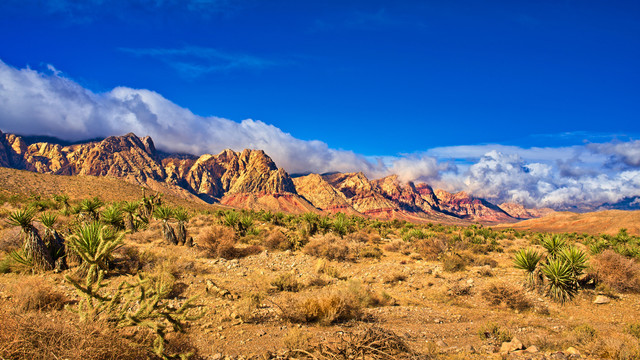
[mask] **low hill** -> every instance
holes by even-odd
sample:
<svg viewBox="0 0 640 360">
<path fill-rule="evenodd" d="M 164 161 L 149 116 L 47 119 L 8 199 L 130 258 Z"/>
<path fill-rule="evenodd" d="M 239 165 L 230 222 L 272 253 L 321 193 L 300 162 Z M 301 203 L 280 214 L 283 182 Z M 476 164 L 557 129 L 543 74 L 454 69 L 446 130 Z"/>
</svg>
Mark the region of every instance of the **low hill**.
<svg viewBox="0 0 640 360">
<path fill-rule="evenodd" d="M 640 211 L 607 210 L 603 211 L 587 213 L 558 212 L 552 213 L 541 218 L 527 220 L 516 223 L 498 225 L 494 228 L 506 228 L 508 227 L 521 230 L 528 230 L 544 232 L 572 232 L 593 234 L 594 235 L 603 233 L 613 235 L 617 233 L 622 228 L 626 228 L 631 235 L 640 235 Z"/>
</svg>

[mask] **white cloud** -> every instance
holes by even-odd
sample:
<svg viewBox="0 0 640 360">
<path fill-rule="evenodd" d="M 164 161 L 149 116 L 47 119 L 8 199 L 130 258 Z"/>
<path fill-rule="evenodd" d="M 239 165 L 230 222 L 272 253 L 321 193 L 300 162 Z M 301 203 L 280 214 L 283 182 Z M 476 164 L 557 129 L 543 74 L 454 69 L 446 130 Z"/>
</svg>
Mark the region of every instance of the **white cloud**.
<svg viewBox="0 0 640 360">
<path fill-rule="evenodd" d="M 140 136 L 150 135 L 160 150 L 198 154 L 217 153 L 227 148 L 240 151 L 245 148 L 262 149 L 281 167 L 291 173 L 321 173 L 334 171 L 347 172 L 363 171 L 369 178 L 378 178 L 395 172 L 402 181 L 422 181 L 449 191 L 464 190 L 497 203 L 510 201 L 532 206 L 547 206 L 556 208 L 595 207 L 605 202 L 611 203 L 640 193 L 640 141 L 614 142 L 555 148 L 545 147 L 524 148 L 496 144 L 433 148 L 422 153 L 376 158 L 368 158 L 351 151 L 332 149 L 323 141 L 298 139 L 276 127 L 258 120 L 248 119 L 238 122 L 223 118 L 199 116 L 150 90 L 119 87 L 104 93 L 95 93 L 67 78 L 51 65 L 45 74 L 28 68 L 16 69 L 0 61 L 0 130 L 14 133 L 56 136 L 66 140 L 79 140 L 133 132 Z"/>
</svg>

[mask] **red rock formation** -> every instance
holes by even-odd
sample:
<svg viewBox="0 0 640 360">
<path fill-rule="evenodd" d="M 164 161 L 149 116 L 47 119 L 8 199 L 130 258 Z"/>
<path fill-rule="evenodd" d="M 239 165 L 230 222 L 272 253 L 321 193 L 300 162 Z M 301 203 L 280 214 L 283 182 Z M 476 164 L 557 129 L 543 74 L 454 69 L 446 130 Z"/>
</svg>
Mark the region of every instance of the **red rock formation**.
<svg viewBox="0 0 640 360">
<path fill-rule="evenodd" d="M 473 197 L 465 192 L 460 192 L 452 194 L 443 190 L 436 190 L 435 194 L 439 202 L 441 209 L 460 218 L 471 220 L 497 222 L 514 221 L 512 217 L 497 206 L 482 199 Z"/>
<path fill-rule="evenodd" d="M 530 219 L 542 217 L 551 213 L 555 211 L 553 209 L 545 208 L 538 208 L 532 209 L 526 208 L 522 205 L 513 203 L 503 203 L 499 205 L 500 208 L 511 216 L 518 219 Z"/>
<path fill-rule="evenodd" d="M 303 197 L 317 208 L 331 213 L 342 212 L 348 214 L 359 214 L 348 202 L 345 195 L 332 186 L 321 176 L 317 174 L 312 174 L 295 178 L 293 180 L 297 193 Z"/>
</svg>

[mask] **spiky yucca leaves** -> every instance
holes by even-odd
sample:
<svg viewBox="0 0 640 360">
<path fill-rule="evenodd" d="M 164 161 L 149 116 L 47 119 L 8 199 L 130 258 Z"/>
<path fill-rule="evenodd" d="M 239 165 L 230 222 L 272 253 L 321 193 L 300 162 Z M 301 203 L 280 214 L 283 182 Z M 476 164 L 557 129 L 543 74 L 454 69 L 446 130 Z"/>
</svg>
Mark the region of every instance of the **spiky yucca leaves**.
<svg viewBox="0 0 640 360">
<path fill-rule="evenodd" d="M 178 244 L 174 229 L 170 226 L 169 222 L 174 216 L 174 211 L 170 207 L 164 206 L 157 206 L 154 211 L 154 217 L 157 219 L 162 221 L 162 228 L 163 236 L 167 242 L 174 245 Z"/>
<path fill-rule="evenodd" d="M 124 225 L 124 221 L 123 212 L 119 204 L 114 203 L 106 208 L 100 215 L 102 223 L 112 226 L 116 230 L 124 230 L 125 226 Z"/>
<path fill-rule="evenodd" d="M 239 217 L 237 224 L 237 229 L 240 235 L 241 236 L 242 236 L 246 235 L 247 231 L 249 231 L 253 225 L 253 217 L 250 213 L 246 213 Z"/>
<path fill-rule="evenodd" d="M 33 265 L 33 270 L 51 270 L 55 265 L 47 247 L 41 238 L 38 231 L 33 225 L 32 223 L 35 213 L 34 209 L 28 208 L 21 210 L 16 210 L 10 214 L 8 222 L 11 225 L 21 227 L 21 234 L 24 236 L 23 241 L 23 252 L 25 257 L 30 260 Z"/>
<path fill-rule="evenodd" d="M 561 250 L 567 246 L 567 242 L 562 235 L 555 234 L 553 235 L 548 235 L 542 238 L 541 245 L 546 249 L 548 253 L 551 258 L 555 258 Z"/>
<path fill-rule="evenodd" d="M 274 215 L 271 211 L 267 211 L 261 214 L 261 219 L 266 222 L 271 222 L 274 216 Z"/>
<path fill-rule="evenodd" d="M 187 235 L 186 224 L 189 220 L 190 216 L 187 210 L 179 206 L 174 212 L 174 216 L 178 223 L 176 227 L 176 236 L 178 245 L 187 245 Z"/>
<path fill-rule="evenodd" d="M 98 222 L 93 222 L 81 226 L 74 234 L 69 237 L 67 245 L 81 257 L 83 261 L 81 266 L 81 270 L 87 270 L 87 279 L 97 279 L 100 270 L 104 271 L 108 270 L 109 263 L 112 259 L 112 254 L 118 247 L 122 245 L 124 234 L 116 232 L 109 227 Z"/>
<path fill-rule="evenodd" d="M 330 230 L 332 226 L 332 222 L 330 218 L 327 216 L 323 216 L 319 218 L 318 223 L 318 227 L 320 231 L 324 234 L 325 234 Z"/>
<path fill-rule="evenodd" d="M 163 359 L 188 359 L 192 354 L 188 353 L 176 354 L 168 354 L 165 349 L 166 335 L 171 331 L 182 332 L 187 322 L 199 319 L 204 315 L 204 311 L 195 311 L 199 306 L 195 305 L 195 297 L 186 300 L 180 307 L 176 308 L 166 300 L 173 288 L 175 280 L 171 274 L 165 272 L 157 276 L 150 276 L 140 273 L 133 283 L 122 282 L 114 294 L 105 294 L 103 289 L 106 284 L 103 280 L 105 272 L 99 269 L 98 276 L 94 279 L 88 276 L 84 285 L 69 276 L 64 277 L 76 288 L 82 299 L 75 310 L 83 320 L 106 320 L 117 327 L 145 327 L 151 329 L 155 334 L 152 352 Z"/>
<path fill-rule="evenodd" d="M 69 201 L 69 196 L 65 194 L 60 194 L 62 195 L 53 195 L 53 200 L 57 202 L 60 208 L 61 207 L 62 208 L 61 213 L 66 216 L 70 214 L 70 205 L 68 201 Z"/>
<path fill-rule="evenodd" d="M 139 217 L 142 222 L 148 225 L 152 217 L 155 212 L 155 208 L 162 205 L 162 194 L 157 193 L 152 195 L 146 196 L 146 192 L 145 188 L 142 188 L 143 192 L 143 197 L 139 203 Z"/>
<path fill-rule="evenodd" d="M 319 217 L 318 214 L 310 212 L 306 212 L 308 213 L 304 213 L 301 217 L 304 222 L 305 220 L 306 226 L 306 230 L 309 236 L 312 236 L 316 234 L 318 230 L 318 221 Z"/>
<path fill-rule="evenodd" d="M 94 197 L 93 199 L 84 199 L 80 204 L 80 214 L 83 215 L 85 221 L 98 221 L 100 213 L 99 209 L 105 204 L 98 198 Z"/>
<path fill-rule="evenodd" d="M 577 290 L 571 268 L 567 262 L 561 259 L 549 258 L 547 263 L 542 266 L 541 270 L 546 279 L 546 294 L 554 300 L 563 303 L 573 298 Z"/>
<path fill-rule="evenodd" d="M 336 218 L 333 222 L 333 231 L 342 237 L 348 233 L 350 229 L 351 224 L 349 220 L 347 219 L 346 215 L 340 212 L 336 214 Z"/>
<path fill-rule="evenodd" d="M 48 249 L 54 263 L 56 270 L 62 270 L 66 268 L 65 245 L 64 240 L 54 227 L 57 220 L 57 215 L 50 212 L 45 212 L 39 218 L 40 222 L 44 225 L 45 229 L 43 240 Z"/>
<path fill-rule="evenodd" d="M 240 218 L 239 214 L 236 211 L 230 210 L 225 213 L 223 218 L 222 220 L 224 225 L 230 227 L 234 229 L 236 228 Z"/>
<path fill-rule="evenodd" d="M 140 203 L 135 201 L 125 201 L 123 204 L 122 209 L 124 213 L 124 225 L 126 230 L 133 232 L 137 230 L 134 220 L 134 216 L 138 210 Z"/>
<path fill-rule="evenodd" d="M 558 258 L 563 261 L 568 265 L 570 269 L 576 286 L 578 285 L 578 277 L 582 275 L 587 267 L 587 255 L 581 250 L 574 246 L 570 246 L 561 250 L 558 254 Z"/>
<path fill-rule="evenodd" d="M 524 270 L 527 272 L 527 282 L 528 286 L 533 287 L 535 286 L 535 271 L 539 262 L 541 258 L 541 254 L 536 251 L 532 249 L 522 249 L 516 253 L 514 259 L 514 264 L 516 268 Z"/>
<path fill-rule="evenodd" d="M 285 216 L 285 214 L 281 212 L 277 212 L 273 214 L 272 223 L 272 224 L 277 225 L 283 225 Z"/>
</svg>

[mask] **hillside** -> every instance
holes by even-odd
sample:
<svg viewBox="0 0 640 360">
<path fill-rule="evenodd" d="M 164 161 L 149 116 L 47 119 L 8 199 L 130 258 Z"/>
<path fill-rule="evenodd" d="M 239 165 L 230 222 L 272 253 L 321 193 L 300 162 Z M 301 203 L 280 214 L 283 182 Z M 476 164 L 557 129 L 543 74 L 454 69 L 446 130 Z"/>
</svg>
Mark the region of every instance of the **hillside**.
<svg viewBox="0 0 640 360">
<path fill-rule="evenodd" d="M 621 228 L 627 229 L 629 234 L 640 235 L 640 211 L 608 210 L 588 213 L 555 212 L 540 218 L 527 220 L 516 223 L 497 225 L 496 228 L 512 228 L 520 230 L 528 230 L 544 232 L 570 232 L 585 233 L 595 235 L 602 233 L 612 235 L 617 234 Z"/>
</svg>

